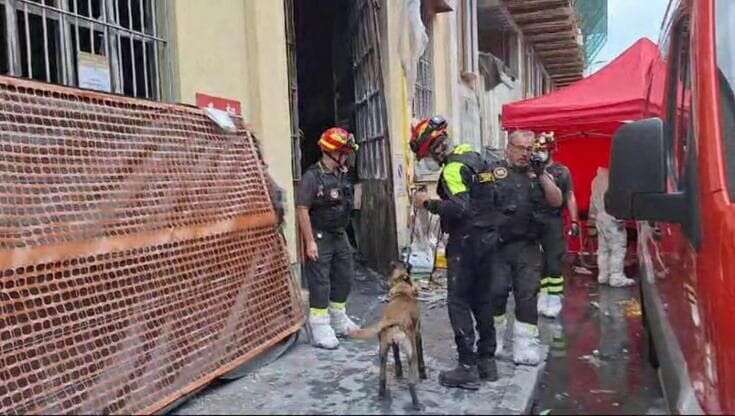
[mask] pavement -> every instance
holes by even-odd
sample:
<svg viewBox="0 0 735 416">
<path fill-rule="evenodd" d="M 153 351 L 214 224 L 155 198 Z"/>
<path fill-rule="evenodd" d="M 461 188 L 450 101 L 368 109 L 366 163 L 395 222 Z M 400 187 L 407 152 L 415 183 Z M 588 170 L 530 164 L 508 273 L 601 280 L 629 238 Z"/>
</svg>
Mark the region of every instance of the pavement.
<svg viewBox="0 0 735 416">
<path fill-rule="evenodd" d="M 668 413 L 656 371 L 648 361 L 648 339 L 642 320 L 638 286 L 626 288 L 613 288 L 596 283 L 596 274 L 583 275 L 569 272 L 567 277 L 565 305 L 560 319 L 554 321 L 542 318 L 540 326 L 543 338 L 550 342 L 555 335 L 559 340 L 552 345 L 547 364 L 540 381 L 533 410 L 533 414 L 635 414 L 648 415 Z M 627 275 L 635 277 L 636 269 L 630 268 Z"/>
<path fill-rule="evenodd" d="M 251 365 L 249 369 L 240 371 L 241 378 L 229 381 L 218 381 L 171 412 L 177 415 L 204 414 L 463 414 L 524 414 L 530 412 L 537 383 L 544 368 L 543 364 L 537 367 L 517 366 L 506 359 L 497 361 L 500 378 L 497 382 L 484 382 L 479 392 L 445 388 L 437 383 L 439 371 L 455 367 L 456 354 L 445 302 L 428 292 L 422 308 L 422 325 L 428 378 L 418 385 L 418 395 L 423 407 L 419 412 L 413 409 L 405 380 L 396 380 L 389 358 L 388 385 L 391 397 L 383 402 L 378 397 L 378 371 L 377 341 L 342 340 L 338 350 L 328 351 L 314 348 L 307 344 L 303 332 L 293 346 L 276 360 L 261 366 Z M 387 291 L 380 276 L 367 270 L 360 270 L 348 303 L 348 314 L 362 326 L 377 322 L 384 304 L 380 301 Z"/>
</svg>

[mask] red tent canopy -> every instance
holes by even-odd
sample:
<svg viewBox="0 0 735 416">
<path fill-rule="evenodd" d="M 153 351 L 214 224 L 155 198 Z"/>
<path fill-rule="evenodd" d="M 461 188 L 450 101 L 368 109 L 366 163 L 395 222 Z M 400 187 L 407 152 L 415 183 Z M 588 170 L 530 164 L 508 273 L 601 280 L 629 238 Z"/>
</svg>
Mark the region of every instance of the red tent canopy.
<svg viewBox="0 0 735 416">
<path fill-rule="evenodd" d="M 583 79 L 567 87 L 541 97 L 520 101 L 503 106 L 502 117 L 503 126 L 508 130 L 529 129 L 536 131 L 555 131 L 558 139 L 568 134 L 595 133 L 611 136 L 622 123 L 660 114 L 662 100 L 664 67 L 659 50 L 656 44 L 646 38 L 642 38 L 606 66 L 591 76 Z M 653 82 L 654 88 L 649 88 Z"/>
<path fill-rule="evenodd" d="M 502 121 L 505 129 L 510 130 L 526 129 L 537 132 L 552 131 L 556 134 L 558 148 L 554 156 L 556 160 L 568 166 L 571 170 L 580 211 L 583 215 L 589 210 L 590 186 L 599 166 L 607 167 L 609 162 L 610 142 L 613 134 L 623 123 L 660 115 L 662 111 L 665 67 L 657 45 L 646 38 L 642 38 L 598 72 L 567 87 L 543 96 L 508 104 L 503 107 Z"/>
</svg>

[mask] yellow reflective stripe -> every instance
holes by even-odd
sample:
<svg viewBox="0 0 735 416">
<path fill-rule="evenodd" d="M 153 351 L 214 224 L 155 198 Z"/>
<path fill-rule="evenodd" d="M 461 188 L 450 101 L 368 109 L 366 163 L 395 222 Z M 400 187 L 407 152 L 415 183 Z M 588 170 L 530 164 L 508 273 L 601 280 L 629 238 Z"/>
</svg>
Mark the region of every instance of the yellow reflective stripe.
<svg viewBox="0 0 735 416">
<path fill-rule="evenodd" d="M 559 276 L 561 277 L 548 277 L 546 280 L 547 283 L 551 285 L 563 285 L 565 280 L 563 276 Z"/>
<path fill-rule="evenodd" d="M 562 286 L 550 286 L 552 287 L 547 287 L 546 290 L 548 294 L 556 295 L 560 295 L 564 293 L 564 287 Z"/>
<path fill-rule="evenodd" d="M 456 154 L 463 154 L 468 153 L 473 151 L 471 145 L 467 144 L 460 144 L 454 149 L 453 153 Z"/>
<path fill-rule="evenodd" d="M 310 308 L 310 316 L 313 317 L 323 317 L 328 316 L 328 309 L 316 308 Z"/>
<path fill-rule="evenodd" d="M 329 304 L 329 308 L 333 309 L 340 310 L 344 311 L 346 308 L 346 303 L 342 303 L 330 302 Z"/>
<path fill-rule="evenodd" d="M 454 195 L 468 191 L 466 184 L 465 184 L 461 175 L 461 170 L 464 165 L 458 162 L 449 162 L 445 167 L 443 171 L 443 178 L 445 182 L 450 193 Z"/>
</svg>

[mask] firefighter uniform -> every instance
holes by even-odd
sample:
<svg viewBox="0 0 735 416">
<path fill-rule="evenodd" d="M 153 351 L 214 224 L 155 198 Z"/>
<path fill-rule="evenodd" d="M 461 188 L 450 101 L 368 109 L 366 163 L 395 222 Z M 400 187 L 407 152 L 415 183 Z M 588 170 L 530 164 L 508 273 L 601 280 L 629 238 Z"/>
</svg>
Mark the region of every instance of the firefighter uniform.
<svg viewBox="0 0 735 416">
<path fill-rule="evenodd" d="M 492 307 L 497 331 L 504 332 L 505 313 L 509 292 L 514 292 L 516 324 L 514 328 L 514 358 L 516 362 L 533 364 L 534 359 L 526 359 L 529 350 L 533 350 L 537 335 L 537 296 L 540 284 L 542 258 L 539 243 L 541 228 L 539 213 L 540 207 L 545 198 L 543 189 L 537 179 L 529 179 L 526 169 L 512 167 L 505 161 L 490 163 L 485 171 L 478 174 L 476 183 L 473 187 L 472 198 L 473 223 L 476 235 L 473 239 L 479 268 L 489 270 L 492 276 Z"/>
<path fill-rule="evenodd" d="M 478 273 L 475 260 L 471 248 L 470 234 L 472 230 L 469 213 L 470 189 L 475 173 L 484 168 L 483 158 L 468 145 L 459 145 L 448 158 L 443 168 L 437 191 L 441 201 L 427 201 L 427 210 L 440 216 L 442 230 L 449 235 L 446 251 L 448 260 L 448 306 L 451 324 L 454 332 L 460 363 L 464 365 L 475 366 L 479 358 L 492 358 L 495 350 L 495 336 L 491 314 L 491 280 L 488 273 Z M 475 351 L 475 327 L 473 316 L 476 322 L 479 339 Z"/>
<path fill-rule="evenodd" d="M 348 297 L 354 272 L 352 249 L 347 239 L 346 228 L 349 222 L 353 204 L 353 190 L 351 182 L 346 175 L 337 170 L 331 172 L 324 168 L 321 162 L 317 162 L 304 173 L 298 190 L 296 205 L 309 208 L 309 215 L 319 254 L 318 260 L 306 262 L 305 272 L 309 288 L 311 308 L 327 309 L 330 303 L 343 305 Z"/>
<path fill-rule="evenodd" d="M 552 163 L 546 169 L 552 176 L 556 184 L 561 190 L 564 199 L 563 206 L 554 209 L 545 202 L 541 204 L 541 218 L 543 225 L 543 230 L 541 240 L 544 261 L 541 284 L 541 293 L 556 296 L 562 296 L 564 292 L 564 279 L 562 271 L 563 259 L 567 249 L 562 216 L 563 210 L 566 206 L 568 196 L 573 189 L 571 174 L 567 167 L 558 163 Z"/>
</svg>

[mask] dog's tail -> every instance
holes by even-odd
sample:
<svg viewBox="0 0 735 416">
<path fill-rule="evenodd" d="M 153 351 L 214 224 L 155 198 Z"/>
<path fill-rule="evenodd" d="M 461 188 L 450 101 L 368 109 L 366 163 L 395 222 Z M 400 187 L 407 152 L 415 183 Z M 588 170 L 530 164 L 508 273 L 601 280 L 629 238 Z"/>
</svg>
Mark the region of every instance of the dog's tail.
<svg viewBox="0 0 735 416">
<path fill-rule="evenodd" d="M 390 321 L 382 320 L 377 323 L 367 327 L 359 329 L 350 333 L 349 335 L 351 338 L 362 339 L 367 339 L 375 337 L 383 330 L 392 326 L 396 325 L 397 323 Z"/>
</svg>

